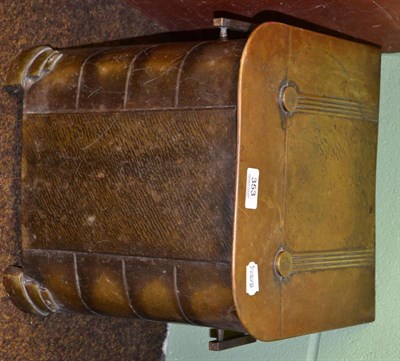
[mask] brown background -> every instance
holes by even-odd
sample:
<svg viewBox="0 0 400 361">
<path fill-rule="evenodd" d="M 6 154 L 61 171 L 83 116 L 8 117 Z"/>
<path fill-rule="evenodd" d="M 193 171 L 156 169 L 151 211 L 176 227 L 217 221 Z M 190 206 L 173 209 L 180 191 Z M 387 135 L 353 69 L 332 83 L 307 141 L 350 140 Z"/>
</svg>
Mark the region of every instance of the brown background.
<svg viewBox="0 0 400 361">
<path fill-rule="evenodd" d="M 13 306 L 2 287 L 0 287 L 0 361 L 17 360 L 78 360 L 160 360 L 162 356 L 161 346 L 165 338 L 165 324 L 133 320 L 72 315 L 53 315 L 44 319 L 22 313 Z M 33 0 L 25 1 L 1 0 L 0 5 L 1 32 L 0 37 L 0 82 L 3 89 L 7 69 L 10 63 L 20 50 L 29 47 L 46 44 L 56 47 L 64 47 L 138 36 L 158 32 L 162 30 L 137 11 L 117 1 L 107 0 L 64 1 L 48 0 Z M 0 93 L 0 240 L 0 260 L 2 270 L 11 264 L 18 263 L 18 243 L 19 239 L 18 218 L 19 189 L 20 125 L 17 119 L 17 102 L 2 89 Z"/>
<path fill-rule="evenodd" d="M 320 31 L 314 24 L 337 32 L 380 45 L 384 52 L 400 51 L 400 0 L 394 0 L 257 0 L 123 0 L 165 26 L 170 30 L 182 30 L 208 28 L 212 26 L 213 15 L 233 17 L 241 16 L 252 18 L 256 23 L 268 21 L 276 21 Z"/>
</svg>

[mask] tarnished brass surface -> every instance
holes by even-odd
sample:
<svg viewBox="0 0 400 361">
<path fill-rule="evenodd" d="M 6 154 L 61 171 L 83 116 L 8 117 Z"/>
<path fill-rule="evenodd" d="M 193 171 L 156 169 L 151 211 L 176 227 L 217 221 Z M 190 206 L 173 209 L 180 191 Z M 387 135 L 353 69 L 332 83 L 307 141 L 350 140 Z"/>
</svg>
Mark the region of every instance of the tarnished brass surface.
<svg viewBox="0 0 400 361">
<path fill-rule="evenodd" d="M 260 340 L 273 340 L 371 321 L 374 316 L 374 196 L 380 55 L 378 49 L 275 23 L 267 23 L 257 28 L 248 39 L 116 47 L 55 50 L 44 48 L 21 55 L 9 78 L 10 83 L 24 87 L 24 99 L 21 220 L 22 224 L 23 276 L 38 285 L 55 300 L 50 313 L 67 311 L 187 323 L 245 332 Z M 249 168 L 258 171 L 257 187 L 249 188 Z M 30 285 L 27 291 L 33 304 L 43 307 Z M 247 206 L 248 188 L 256 202 Z"/>
<path fill-rule="evenodd" d="M 238 156 L 233 255 L 233 293 L 237 312 L 244 327 L 257 339 L 272 340 L 367 322 L 374 320 L 375 177 L 379 87 L 380 57 L 378 49 L 278 24 L 264 24 L 254 31 L 245 46 L 241 62 L 238 92 Z M 245 209 L 247 168 L 259 168 L 258 209 Z M 259 274 L 259 291 L 252 297 L 246 293 L 246 266 L 251 262 L 257 263 Z M 293 257 L 293 273 L 281 279 L 275 268 L 276 255 L 283 250 Z"/>
<path fill-rule="evenodd" d="M 232 223 L 233 217 L 236 146 L 236 117 L 237 77 L 244 40 L 221 42 L 216 40 L 208 42 L 165 44 L 95 49 L 74 49 L 61 51 L 52 71 L 42 74 L 42 78 L 31 77 L 25 88 L 24 107 L 22 183 L 22 239 L 25 273 L 45 285 L 54 294 L 62 309 L 79 312 L 188 323 L 243 331 L 235 313 L 231 288 Z M 31 65 L 27 65 L 26 75 L 32 73 Z M 28 63 L 37 64 L 37 59 Z"/>
</svg>

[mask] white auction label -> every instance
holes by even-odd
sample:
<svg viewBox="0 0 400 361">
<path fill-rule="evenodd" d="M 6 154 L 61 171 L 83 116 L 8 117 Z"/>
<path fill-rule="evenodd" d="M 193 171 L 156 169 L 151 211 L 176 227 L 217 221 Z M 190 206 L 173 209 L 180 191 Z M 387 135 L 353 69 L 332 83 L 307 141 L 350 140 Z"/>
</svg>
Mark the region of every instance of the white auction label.
<svg viewBox="0 0 400 361">
<path fill-rule="evenodd" d="M 248 168 L 247 170 L 246 189 L 245 208 L 250 209 L 257 209 L 258 196 L 259 174 L 259 169 L 253 168 Z"/>
<path fill-rule="evenodd" d="M 258 269 L 258 265 L 254 262 L 250 262 L 246 267 L 246 293 L 252 296 L 259 291 Z"/>
</svg>

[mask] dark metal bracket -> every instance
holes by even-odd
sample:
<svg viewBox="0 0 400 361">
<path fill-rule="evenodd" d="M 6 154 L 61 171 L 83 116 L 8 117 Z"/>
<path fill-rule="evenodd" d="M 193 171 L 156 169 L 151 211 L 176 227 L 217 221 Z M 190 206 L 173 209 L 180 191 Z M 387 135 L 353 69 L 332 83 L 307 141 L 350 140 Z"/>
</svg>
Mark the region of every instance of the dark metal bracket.
<svg viewBox="0 0 400 361">
<path fill-rule="evenodd" d="M 248 334 L 220 329 L 211 329 L 210 332 L 210 337 L 216 337 L 216 340 L 210 341 L 209 344 L 209 351 L 221 351 L 226 350 L 232 348 L 241 346 L 256 342 L 256 339 Z"/>
<path fill-rule="evenodd" d="M 213 19 L 213 23 L 214 27 L 219 27 L 220 29 L 220 39 L 222 40 L 226 40 L 228 36 L 227 31 L 228 29 L 236 31 L 249 32 L 255 24 L 248 22 L 221 17 L 222 18 L 215 18 Z"/>
</svg>

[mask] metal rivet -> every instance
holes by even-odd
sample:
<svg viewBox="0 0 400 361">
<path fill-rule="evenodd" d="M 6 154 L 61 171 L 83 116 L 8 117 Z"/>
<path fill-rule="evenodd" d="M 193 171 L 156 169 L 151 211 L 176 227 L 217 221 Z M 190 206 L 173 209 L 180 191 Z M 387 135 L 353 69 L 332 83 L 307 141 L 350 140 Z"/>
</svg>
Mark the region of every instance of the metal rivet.
<svg viewBox="0 0 400 361">
<path fill-rule="evenodd" d="M 275 266 L 278 273 L 283 277 L 287 277 L 291 274 L 293 265 L 292 257 L 290 253 L 286 251 L 283 251 L 279 252 L 276 258 Z"/>
<path fill-rule="evenodd" d="M 296 89 L 292 86 L 287 86 L 282 90 L 280 98 L 282 106 L 284 110 L 291 113 L 295 111 L 297 107 L 298 99 L 298 94 Z"/>
</svg>

